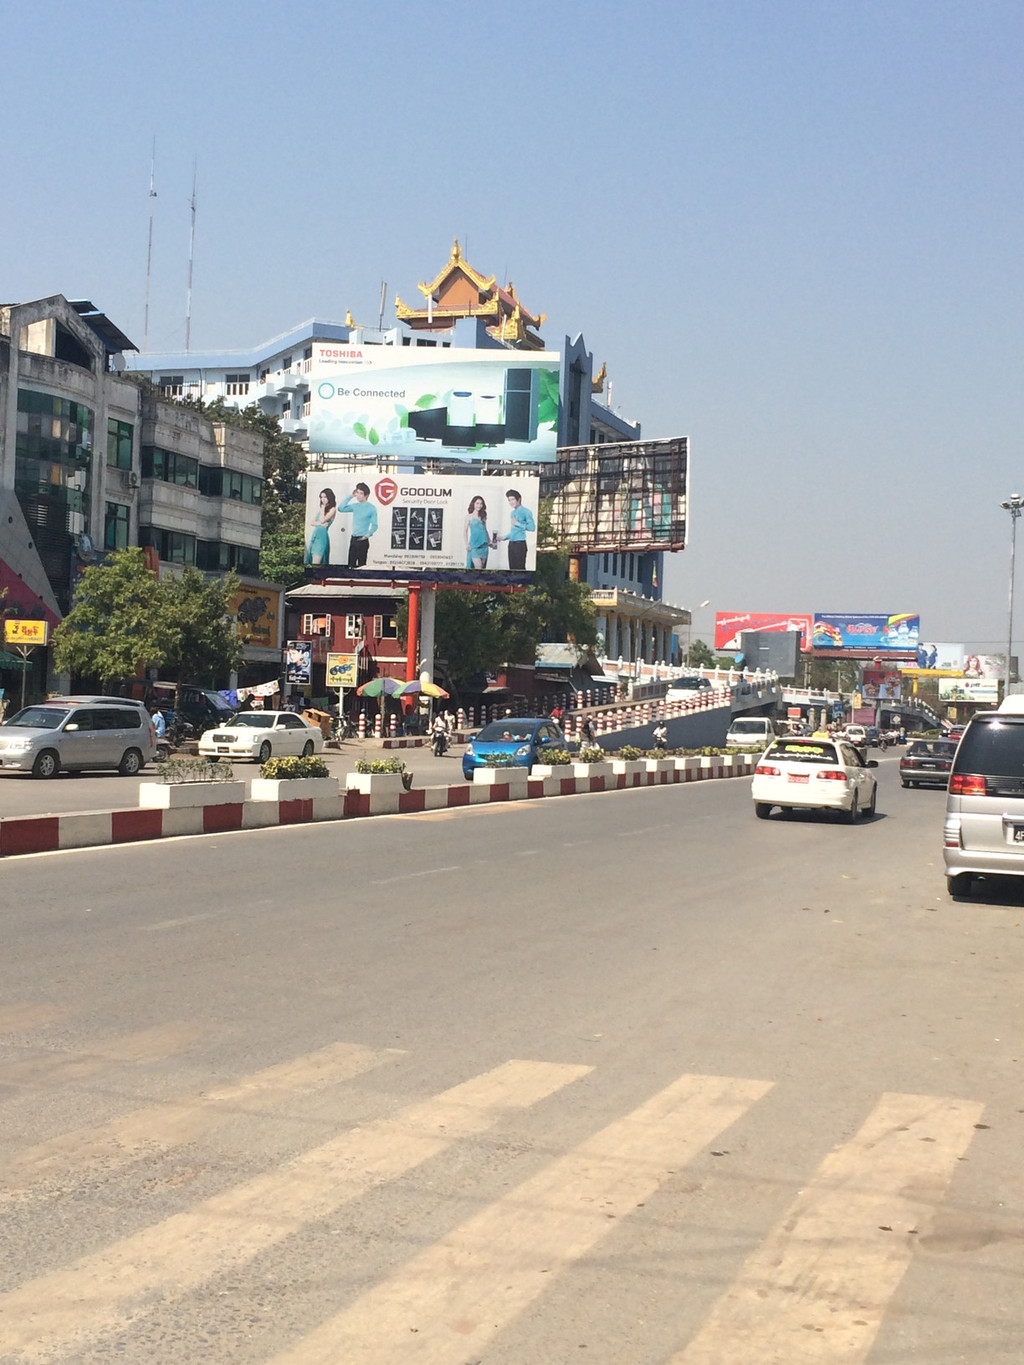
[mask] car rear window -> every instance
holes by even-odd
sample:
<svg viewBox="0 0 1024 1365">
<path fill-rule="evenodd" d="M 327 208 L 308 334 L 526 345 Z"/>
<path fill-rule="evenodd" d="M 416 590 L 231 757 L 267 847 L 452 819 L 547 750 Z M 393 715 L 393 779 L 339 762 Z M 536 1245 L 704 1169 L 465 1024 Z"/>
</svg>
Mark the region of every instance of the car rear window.
<svg viewBox="0 0 1024 1365">
<path fill-rule="evenodd" d="M 730 733 L 739 734 L 748 734 L 765 735 L 767 732 L 767 725 L 765 721 L 747 720 L 740 720 L 734 722 L 730 727 Z"/>
<path fill-rule="evenodd" d="M 906 751 L 908 757 L 926 757 L 951 758 L 956 752 L 957 744 L 947 741 L 915 741 Z"/>
<path fill-rule="evenodd" d="M 1016 778 L 1024 777 L 1024 718 L 1011 720 L 1000 716 L 989 721 L 978 718 L 968 728 L 957 749 L 953 771 Z"/>
<path fill-rule="evenodd" d="M 841 762 L 833 744 L 800 739 L 777 741 L 764 757 L 789 762 L 807 762 L 837 764 Z"/>
</svg>

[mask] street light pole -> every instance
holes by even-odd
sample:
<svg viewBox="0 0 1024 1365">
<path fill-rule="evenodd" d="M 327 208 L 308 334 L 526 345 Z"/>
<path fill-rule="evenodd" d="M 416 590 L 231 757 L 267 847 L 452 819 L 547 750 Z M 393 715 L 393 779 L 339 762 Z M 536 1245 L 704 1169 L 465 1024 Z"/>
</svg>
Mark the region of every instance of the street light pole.
<svg viewBox="0 0 1024 1365">
<path fill-rule="evenodd" d="M 1011 540 L 1008 607 L 1007 650 L 1004 671 L 1004 699 L 1009 693 L 1012 646 L 1015 566 L 1015 547 L 1016 525 L 1024 506 L 1024 500 L 1019 493 L 1013 493 L 1008 501 L 1004 501 L 999 505 L 1005 510 L 1009 510 L 1011 517 Z"/>
</svg>

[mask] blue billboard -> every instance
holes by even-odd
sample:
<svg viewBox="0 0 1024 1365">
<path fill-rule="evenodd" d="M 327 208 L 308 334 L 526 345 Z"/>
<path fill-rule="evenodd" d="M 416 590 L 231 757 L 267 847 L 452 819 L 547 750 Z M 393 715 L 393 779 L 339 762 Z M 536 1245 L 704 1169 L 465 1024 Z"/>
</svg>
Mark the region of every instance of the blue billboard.
<svg viewBox="0 0 1024 1365">
<path fill-rule="evenodd" d="M 863 653 L 916 654 L 920 630 L 919 615 L 902 613 L 890 615 L 862 614 L 814 614 L 812 625 L 812 648 L 816 650 L 830 650 Z"/>
</svg>

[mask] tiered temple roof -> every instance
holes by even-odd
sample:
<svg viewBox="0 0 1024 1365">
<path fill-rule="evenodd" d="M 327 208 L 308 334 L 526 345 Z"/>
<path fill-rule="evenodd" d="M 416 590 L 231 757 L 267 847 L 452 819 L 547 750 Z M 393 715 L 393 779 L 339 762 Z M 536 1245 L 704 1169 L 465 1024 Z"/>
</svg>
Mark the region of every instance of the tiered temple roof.
<svg viewBox="0 0 1024 1365">
<path fill-rule="evenodd" d="M 465 260 L 457 238 L 447 263 L 432 282 L 419 284 L 418 288 L 428 305 L 421 309 L 411 308 L 396 296 L 396 318 L 415 331 L 448 331 L 458 319 L 473 317 L 487 320 L 487 333 L 496 339 L 515 347 L 532 350 L 544 349 L 544 342 L 536 332 L 545 322 L 546 314 L 533 314 L 523 307 L 510 280 L 505 287 L 496 286 L 496 276 L 485 277 Z"/>
</svg>

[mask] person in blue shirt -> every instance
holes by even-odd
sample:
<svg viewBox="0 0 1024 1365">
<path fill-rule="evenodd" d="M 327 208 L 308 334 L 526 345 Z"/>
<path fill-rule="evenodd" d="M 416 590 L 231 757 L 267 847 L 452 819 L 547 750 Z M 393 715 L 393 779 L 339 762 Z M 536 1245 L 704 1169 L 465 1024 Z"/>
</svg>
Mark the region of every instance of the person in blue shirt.
<svg viewBox="0 0 1024 1365">
<path fill-rule="evenodd" d="M 514 489 L 510 489 L 505 493 L 510 509 L 510 531 L 502 537 L 508 544 L 509 571 L 522 571 L 526 569 L 527 546 L 527 532 L 532 532 L 536 530 L 535 520 L 530 510 L 523 506 L 520 493 Z"/>
<path fill-rule="evenodd" d="M 370 488 L 365 482 L 356 483 L 353 494 L 337 507 L 337 513 L 352 512 L 352 527 L 349 545 L 348 567 L 352 568 L 365 566 L 369 547 L 369 538 L 378 530 L 378 518 L 376 508 L 369 502 Z"/>
</svg>

